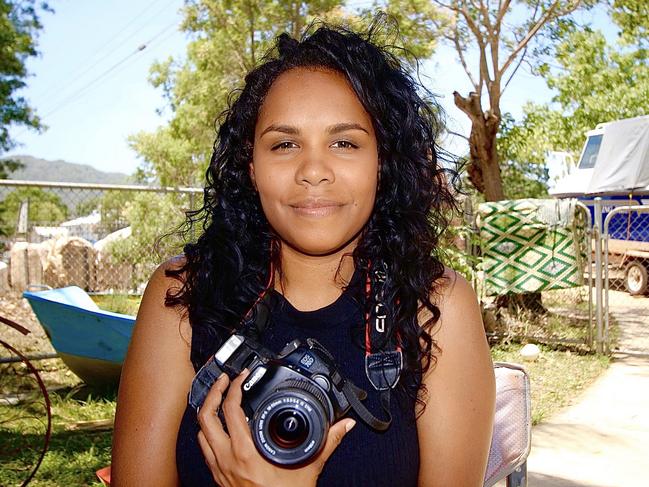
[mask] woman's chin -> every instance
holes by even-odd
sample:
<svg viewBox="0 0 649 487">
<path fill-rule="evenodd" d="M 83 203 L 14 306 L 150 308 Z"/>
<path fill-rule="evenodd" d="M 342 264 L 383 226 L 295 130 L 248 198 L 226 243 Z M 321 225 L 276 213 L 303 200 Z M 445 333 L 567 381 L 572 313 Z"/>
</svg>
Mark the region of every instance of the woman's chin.
<svg viewBox="0 0 649 487">
<path fill-rule="evenodd" d="M 327 239 L 322 238 L 318 239 L 299 240 L 299 243 L 289 243 L 290 246 L 300 253 L 311 256 L 323 256 L 332 255 L 342 251 L 347 251 L 352 241 L 343 239 L 339 240 Z"/>
</svg>

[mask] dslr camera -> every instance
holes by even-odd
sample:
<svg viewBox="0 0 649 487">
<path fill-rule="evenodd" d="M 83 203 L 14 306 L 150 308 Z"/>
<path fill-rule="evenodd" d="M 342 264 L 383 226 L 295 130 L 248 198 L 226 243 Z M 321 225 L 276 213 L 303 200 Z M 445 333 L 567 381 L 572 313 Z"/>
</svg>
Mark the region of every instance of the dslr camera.
<svg viewBox="0 0 649 487">
<path fill-rule="evenodd" d="M 242 407 L 250 427 L 255 446 L 262 456 L 276 465 L 295 468 L 309 463 L 324 447 L 330 425 L 342 418 L 352 408 L 358 412 L 362 419 L 371 418 L 370 425 L 377 429 L 386 424 L 375 418 L 360 402 L 367 394 L 341 375 L 330 353 L 316 339 L 307 339 L 305 344 L 298 340 L 293 340 L 277 355 L 262 346 L 251 338 L 233 334 L 198 372 L 193 381 L 189 395 L 189 402 L 198 411 L 212 385 L 221 374 L 225 373 L 233 380 L 246 366 L 250 372 L 242 386 Z"/>
</svg>

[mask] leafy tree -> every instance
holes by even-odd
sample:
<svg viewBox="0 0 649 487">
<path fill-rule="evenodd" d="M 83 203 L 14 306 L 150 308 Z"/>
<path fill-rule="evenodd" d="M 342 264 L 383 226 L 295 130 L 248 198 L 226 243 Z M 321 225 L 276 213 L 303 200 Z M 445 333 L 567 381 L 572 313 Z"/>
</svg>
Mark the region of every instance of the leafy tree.
<svg viewBox="0 0 649 487">
<path fill-rule="evenodd" d="M 15 231 L 18 219 L 20 206 L 22 202 L 28 200 L 29 204 L 28 208 L 28 221 L 33 224 L 44 225 L 56 225 L 67 219 L 68 210 L 67 207 L 57 195 L 38 188 L 26 187 L 17 189 L 8 194 L 0 204 L 0 235 L 5 236 L 12 236 Z"/>
<path fill-rule="evenodd" d="M 543 198 L 548 197 L 547 184 L 549 177 L 548 170 L 545 164 L 545 153 L 526 152 L 521 146 L 522 142 L 526 148 L 529 134 L 523 134 L 519 132 L 520 128 L 515 123 L 515 119 L 508 113 L 504 113 L 497 141 L 498 150 L 501 160 L 501 170 L 505 199 L 536 198 Z"/>
<path fill-rule="evenodd" d="M 649 3 L 645 0 L 614 0 L 612 7 L 612 17 L 615 23 L 620 26 L 622 30 L 621 34 L 622 42 L 630 44 L 638 44 L 642 47 L 646 47 L 649 40 Z"/>
<path fill-rule="evenodd" d="M 0 154 L 13 148 L 17 144 L 9 136 L 9 125 L 21 125 L 41 131 L 44 127 L 39 118 L 29 106 L 24 98 L 15 93 L 24 87 L 27 74 L 25 63 L 28 57 L 37 55 L 35 39 L 42 26 L 38 10 L 53 12 L 47 3 L 34 0 L 0 0 Z M 18 161 L 0 160 L 0 179 L 6 178 L 8 173 L 22 166 Z"/>
<path fill-rule="evenodd" d="M 642 28 L 638 22 L 631 23 L 624 21 L 620 38 L 621 44 L 609 45 L 601 31 L 571 29 L 565 33 L 563 40 L 557 47 L 554 65 L 542 65 L 541 70 L 549 87 L 556 91 L 551 103 L 542 105 L 533 103 L 525 104 L 523 120 L 511 127 L 507 135 L 509 147 L 515 148 L 509 154 L 518 160 L 542 158 L 550 150 L 564 150 L 578 155 L 584 143 L 584 132 L 595 127 L 598 123 L 649 114 L 649 51 L 642 46 L 646 41 Z M 648 5 L 643 2 L 617 0 L 615 4 L 620 9 L 625 5 Z M 613 19 L 620 20 L 620 15 L 613 15 Z M 635 33 L 640 37 L 633 41 Z M 649 21 L 646 17 L 644 30 Z"/>
<path fill-rule="evenodd" d="M 445 39 L 455 48 L 458 57 L 474 89 L 465 97 L 457 91 L 453 92 L 455 105 L 468 116 L 472 124 L 469 140 L 470 160 L 467 168 L 470 181 L 488 202 L 505 198 L 502 181 L 500 156 L 497 137 L 503 121 L 500 105 L 505 90 L 521 64 L 528 57 L 537 58 L 547 52 L 571 13 L 585 5 L 591 4 L 595 0 L 502 0 L 496 3 L 485 0 L 431 0 L 435 4 L 447 11 L 451 19 L 447 28 L 443 30 Z M 473 52 L 478 54 L 471 68 Z"/>
<path fill-rule="evenodd" d="M 161 259 L 182 252 L 182 243 L 178 238 L 164 239 L 160 238 L 172 229 L 177 228 L 183 223 L 183 212 L 177 210 L 189 208 L 189 198 L 187 194 L 170 193 L 158 194 L 153 195 L 146 192 L 130 193 L 121 211 L 131 226 L 131 236 L 125 239 L 116 240 L 107 245 L 106 251 L 111 255 L 114 263 L 125 263 L 132 264 L 136 272 L 133 284 L 137 286 L 149 278 L 156 263 Z"/>
</svg>

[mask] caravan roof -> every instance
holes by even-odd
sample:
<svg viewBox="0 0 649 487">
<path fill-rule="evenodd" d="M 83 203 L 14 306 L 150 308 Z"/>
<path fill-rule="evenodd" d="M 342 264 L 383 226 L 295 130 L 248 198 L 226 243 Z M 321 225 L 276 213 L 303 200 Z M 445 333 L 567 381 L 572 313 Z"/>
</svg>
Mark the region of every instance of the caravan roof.
<svg viewBox="0 0 649 487">
<path fill-rule="evenodd" d="M 564 196 L 610 194 L 632 191 L 638 193 L 649 193 L 649 115 L 616 121 L 598 124 L 596 128 L 586 133 L 587 137 L 578 164 L 567 177 L 559 181 L 550 192 L 556 196 Z"/>
</svg>

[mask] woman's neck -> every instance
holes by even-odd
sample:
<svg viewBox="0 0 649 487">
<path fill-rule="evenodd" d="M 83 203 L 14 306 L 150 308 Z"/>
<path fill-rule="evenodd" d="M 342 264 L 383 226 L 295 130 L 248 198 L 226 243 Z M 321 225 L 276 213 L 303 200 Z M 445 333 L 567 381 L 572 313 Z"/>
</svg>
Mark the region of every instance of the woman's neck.
<svg viewBox="0 0 649 487">
<path fill-rule="evenodd" d="M 324 256 L 314 256 L 306 255 L 287 245 L 281 245 L 281 257 L 282 273 L 276 272 L 274 289 L 280 292 L 297 310 L 308 311 L 319 309 L 332 303 L 340 296 L 342 288 L 350 282 L 354 272 L 354 264 L 351 254 L 357 242 L 352 242 L 338 252 Z"/>
</svg>

